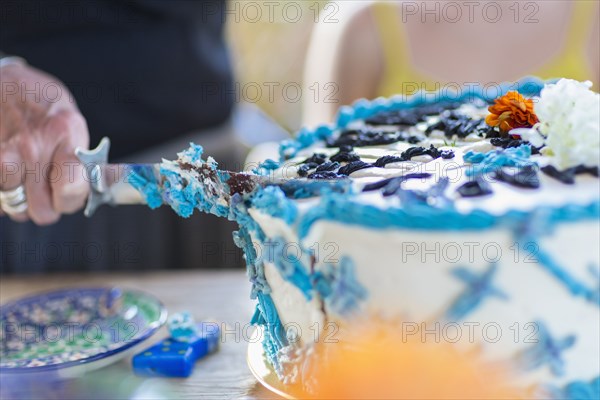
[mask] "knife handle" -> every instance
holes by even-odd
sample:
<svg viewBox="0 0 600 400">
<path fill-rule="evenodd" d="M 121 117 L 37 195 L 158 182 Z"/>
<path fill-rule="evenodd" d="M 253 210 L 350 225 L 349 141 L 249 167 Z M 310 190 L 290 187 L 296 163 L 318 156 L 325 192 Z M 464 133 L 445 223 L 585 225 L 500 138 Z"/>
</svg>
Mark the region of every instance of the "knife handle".
<svg viewBox="0 0 600 400">
<path fill-rule="evenodd" d="M 90 192 L 84 212 L 85 217 L 91 217 L 99 206 L 106 204 L 112 205 L 131 204 L 146 204 L 145 200 L 137 190 L 127 183 L 122 171 L 116 171 L 114 175 L 120 177 L 113 182 L 108 182 L 106 166 L 108 166 L 108 155 L 110 147 L 110 138 L 104 137 L 96 148 L 91 150 L 86 150 L 79 147 L 75 149 L 75 154 L 78 158 L 85 168 L 86 178 L 90 186 Z"/>
</svg>

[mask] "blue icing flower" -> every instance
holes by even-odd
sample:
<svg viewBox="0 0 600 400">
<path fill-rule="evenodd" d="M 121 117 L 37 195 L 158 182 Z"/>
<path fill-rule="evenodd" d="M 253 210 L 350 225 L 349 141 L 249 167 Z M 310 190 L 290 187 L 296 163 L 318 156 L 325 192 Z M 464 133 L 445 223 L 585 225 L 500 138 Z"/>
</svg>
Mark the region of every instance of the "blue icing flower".
<svg viewBox="0 0 600 400">
<path fill-rule="evenodd" d="M 204 161 L 202 157 L 204 151 L 202 146 L 191 142 L 190 147 L 186 150 L 185 150 L 180 154 L 186 157 L 189 157 L 192 163 L 195 164 L 199 164 L 204 163 Z"/>
<path fill-rule="evenodd" d="M 474 310 L 488 297 L 496 297 L 504 300 L 508 300 L 508 296 L 501 290 L 493 286 L 492 282 L 498 267 L 496 263 L 492 263 L 489 268 L 479 275 L 472 271 L 462 267 L 451 270 L 453 276 L 467 284 L 467 288 L 454 302 L 446 312 L 445 319 L 451 321 L 457 321 L 462 319 L 468 314 Z"/>
<path fill-rule="evenodd" d="M 569 335 L 561 339 L 557 339 L 552 336 L 545 324 L 540 321 L 536 321 L 537 332 L 536 337 L 537 342 L 516 356 L 516 362 L 519 367 L 526 371 L 534 370 L 540 367 L 547 365 L 554 376 L 560 376 L 564 375 L 565 362 L 562 357 L 563 352 L 574 346 L 576 339 L 575 335 Z"/>
<path fill-rule="evenodd" d="M 366 299 L 367 295 L 367 291 L 358 281 L 355 275 L 355 265 L 349 257 L 342 257 L 340 261 L 339 265 L 325 264 L 322 270 L 317 272 L 313 276 L 313 281 L 315 289 L 325 301 L 330 310 L 339 315 L 347 315 L 355 311 L 359 308 L 360 302 Z"/>
<path fill-rule="evenodd" d="M 600 268 L 596 265 L 589 265 L 588 268 L 590 274 L 593 278 L 595 283 L 595 289 L 591 289 L 588 296 L 590 300 L 600 306 Z"/>
<path fill-rule="evenodd" d="M 284 371 L 277 355 L 279 351 L 289 344 L 284 327 L 279 317 L 273 301 L 270 295 L 258 292 L 258 302 L 254 316 L 252 317 L 251 324 L 256 324 L 263 327 L 264 338 L 262 342 L 266 355 L 270 362 L 274 367 L 277 374 L 282 378 Z"/>
<path fill-rule="evenodd" d="M 284 140 L 280 143 L 279 148 L 279 153 L 280 159 L 285 160 L 294 157 L 298 151 L 302 148 L 301 144 L 295 140 L 291 139 L 287 139 L 289 140 Z"/>
<path fill-rule="evenodd" d="M 161 206 L 163 202 L 159 184 L 153 167 L 146 165 L 133 165 L 126 171 L 127 177 L 127 182 L 131 184 L 134 188 L 140 192 L 146 201 L 147 205 L 152 209 L 155 209 Z"/>
<path fill-rule="evenodd" d="M 355 118 L 354 115 L 354 110 L 352 107 L 348 106 L 342 106 L 339 110 L 337 116 L 337 126 L 344 128 L 345 127 Z"/>
<path fill-rule="evenodd" d="M 303 149 L 313 144 L 317 141 L 317 138 L 313 131 L 311 131 L 305 128 L 303 128 L 298 132 L 296 136 L 296 140 L 299 142 Z"/>
<path fill-rule="evenodd" d="M 564 391 L 567 398 L 572 399 L 600 399 L 600 392 L 599 387 L 597 379 L 594 386 L 594 382 L 588 383 L 580 381 L 571 383 L 567 385 Z"/>
<path fill-rule="evenodd" d="M 332 126 L 326 125 L 320 125 L 316 128 L 315 132 L 315 136 L 320 140 L 324 140 L 328 138 L 332 135 L 334 130 Z"/>
<path fill-rule="evenodd" d="M 242 227 L 237 231 L 233 232 L 234 243 L 243 250 L 244 258 L 246 262 L 248 279 L 252 285 L 251 293 L 250 297 L 253 299 L 256 298 L 259 292 L 269 294 L 271 290 L 266 279 L 264 272 L 264 266 L 262 261 L 258 260 L 257 253 L 247 228 Z"/>
<path fill-rule="evenodd" d="M 251 169 L 254 174 L 265 176 L 265 175 L 269 175 L 271 171 L 273 171 L 279 168 L 280 164 L 279 162 L 271 159 L 268 159 L 263 162 L 259 164 L 257 168 Z"/>
<path fill-rule="evenodd" d="M 178 172 L 162 167 L 160 171 L 164 179 L 163 186 L 164 197 L 166 202 L 182 217 L 186 218 L 192 215 L 195 208 L 198 204 L 198 200 L 203 197 L 197 195 L 201 193 L 201 188 L 193 183 L 188 183 L 182 178 Z"/>
<path fill-rule="evenodd" d="M 171 337 L 175 340 L 183 342 L 187 342 L 198 336 L 198 329 L 196 324 L 192 316 L 189 312 L 185 311 L 185 312 L 176 313 L 170 318 L 168 323 L 168 327 Z"/>
<path fill-rule="evenodd" d="M 252 206 L 271 216 L 284 220 L 287 224 L 291 224 L 296 220 L 298 213 L 297 207 L 293 201 L 288 200 L 283 192 L 279 187 L 273 186 L 268 186 L 258 192 L 252 200 Z"/>
<path fill-rule="evenodd" d="M 499 150 L 495 150 L 485 153 L 480 153 L 469 151 L 463 155 L 464 161 L 473 164 L 466 172 L 467 176 L 474 176 L 495 171 L 503 167 L 523 167 L 537 165 L 529 160 L 531 153 L 531 147 L 528 145 L 522 145 L 518 147 Z"/>
<path fill-rule="evenodd" d="M 531 397 L 536 399 L 567 400 L 596 400 L 600 399 L 600 375 L 591 381 L 582 381 L 580 380 L 571 382 L 563 387 L 558 387 L 554 385 L 541 385 L 535 388 L 532 396 Z"/>
<path fill-rule="evenodd" d="M 531 237 L 524 236 L 521 241 L 524 250 L 530 252 L 532 257 L 537 261 L 537 263 L 557 279 L 569 292 L 575 296 L 580 296 L 593 303 L 600 306 L 600 283 L 595 287 L 589 287 L 570 274 L 567 268 L 560 265 L 554 257 L 553 257 L 540 246 L 539 242 Z M 590 271 L 593 275 L 595 270 L 590 265 Z M 530 251 L 532 247 L 536 251 Z"/>
<path fill-rule="evenodd" d="M 312 298 L 312 286 L 308 270 L 299 257 L 304 251 L 294 243 L 287 243 L 283 238 L 279 237 L 272 240 L 269 240 L 262 243 L 262 258 L 267 261 L 275 265 L 283 278 L 291 283 L 299 289 L 308 301 Z"/>
</svg>

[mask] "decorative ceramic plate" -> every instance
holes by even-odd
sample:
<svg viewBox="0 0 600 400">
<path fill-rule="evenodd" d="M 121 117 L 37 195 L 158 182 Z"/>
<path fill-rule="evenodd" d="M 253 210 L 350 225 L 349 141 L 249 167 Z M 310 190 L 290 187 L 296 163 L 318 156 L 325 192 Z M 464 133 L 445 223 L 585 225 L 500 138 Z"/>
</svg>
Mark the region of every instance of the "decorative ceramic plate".
<svg viewBox="0 0 600 400">
<path fill-rule="evenodd" d="M 41 294 L 8 303 L 0 307 L 0 374 L 5 375 L 39 373 L 64 378 L 80 376 L 86 372 L 108 365 L 124 357 L 138 345 L 155 333 L 166 321 L 167 313 L 162 303 L 152 295 L 127 289 L 101 287 L 68 289 Z"/>
<path fill-rule="evenodd" d="M 270 364 L 267 362 L 263 347 L 260 338 L 262 338 L 262 327 L 257 327 L 248 346 L 247 357 L 247 363 L 251 372 L 260 383 L 268 390 L 286 399 L 296 399 L 289 392 L 289 388 L 281 382 Z"/>
</svg>

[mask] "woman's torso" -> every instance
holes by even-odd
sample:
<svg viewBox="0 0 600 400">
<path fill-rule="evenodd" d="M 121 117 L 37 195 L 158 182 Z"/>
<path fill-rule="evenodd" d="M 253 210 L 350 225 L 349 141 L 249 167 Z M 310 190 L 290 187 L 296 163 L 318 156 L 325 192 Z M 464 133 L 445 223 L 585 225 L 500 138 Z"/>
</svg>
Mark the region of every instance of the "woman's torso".
<svg viewBox="0 0 600 400">
<path fill-rule="evenodd" d="M 502 4 L 502 17 L 495 17 L 491 10 L 496 8 L 488 7 L 485 15 L 482 10 L 486 3 L 478 9 L 474 8 L 470 15 L 465 13 L 458 19 L 451 9 L 444 10 L 438 3 L 438 10 L 428 14 L 409 14 L 407 8 L 389 3 L 378 3 L 373 6 L 373 13 L 380 35 L 384 59 L 384 71 L 378 90 L 378 95 L 387 96 L 397 93 L 409 93 L 420 89 L 435 90 L 444 85 L 480 82 L 487 84 L 518 79 L 526 75 L 535 75 L 545 79 L 565 77 L 581 80 L 597 80 L 589 61 L 589 43 L 592 27 L 597 17 L 597 3 L 593 1 L 578 1 L 574 2 L 545 2 L 541 5 L 527 8 L 524 3 L 507 2 L 494 4 Z"/>
</svg>

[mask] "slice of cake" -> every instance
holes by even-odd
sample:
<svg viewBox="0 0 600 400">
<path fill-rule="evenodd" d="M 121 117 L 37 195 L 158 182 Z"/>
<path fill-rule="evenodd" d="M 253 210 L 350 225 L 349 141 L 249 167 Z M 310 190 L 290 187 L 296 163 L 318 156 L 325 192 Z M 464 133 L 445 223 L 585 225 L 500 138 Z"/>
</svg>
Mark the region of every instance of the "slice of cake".
<svg viewBox="0 0 600 400">
<path fill-rule="evenodd" d="M 241 229 L 233 234 L 236 244 L 244 250 L 257 307 L 253 322 L 263 326 L 265 354 L 284 383 L 303 382 L 308 391 L 318 377 L 306 375 L 314 361 L 313 349 L 317 343 L 343 342 L 353 328 L 377 322 L 423 341 L 452 342 L 465 351 L 475 351 L 485 359 L 503 363 L 516 373 L 518 386 L 556 398 L 597 398 L 600 384 L 600 226 L 599 222 L 600 96 L 590 90 L 591 84 L 565 80 L 546 84 L 531 77 L 512 85 L 484 89 L 472 87 L 459 93 L 420 93 L 414 96 L 360 102 L 341 109 L 336 125 L 301 131 L 295 139 L 281 144 L 281 160 L 267 161 L 254 171 L 267 181 L 241 193 L 233 188 L 230 175 L 219 173 L 213 160 L 203 161 L 199 146 L 182 153 L 178 162 L 164 162 L 164 181 L 155 187 L 154 195 L 186 216 L 195 208 L 238 221 Z M 228 192 L 225 200 L 217 192 Z"/>
</svg>

